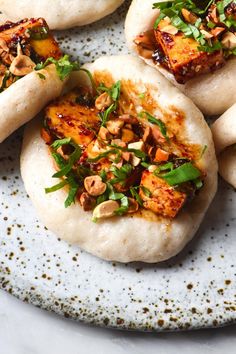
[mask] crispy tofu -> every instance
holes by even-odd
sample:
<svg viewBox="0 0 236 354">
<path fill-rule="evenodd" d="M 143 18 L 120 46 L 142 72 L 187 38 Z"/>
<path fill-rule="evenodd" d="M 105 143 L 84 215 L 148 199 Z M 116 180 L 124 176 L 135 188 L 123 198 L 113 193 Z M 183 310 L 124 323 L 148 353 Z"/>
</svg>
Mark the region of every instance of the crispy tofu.
<svg viewBox="0 0 236 354">
<path fill-rule="evenodd" d="M 188 80 L 198 75 L 212 71 L 216 70 L 224 64 L 224 57 L 222 51 L 216 51 L 212 53 L 203 52 L 198 50 L 199 44 L 195 39 L 191 38 L 187 38 L 183 33 L 179 32 L 176 34 L 172 34 L 164 32 L 164 29 L 167 25 L 166 21 L 162 20 L 159 24 L 157 30 L 154 31 L 157 43 L 160 51 L 164 54 L 168 68 L 173 74 L 177 82 L 184 83 Z"/>
<path fill-rule="evenodd" d="M 95 108 L 91 108 L 84 99 L 84 105 L 81 98 L 83 95 L 79 89 L 77 89 L 60 98 L 49 105 L 46 109 L 46 121 L 50 131 L 58 137 L 70 137 L 79 145 L 83 147 L 88 146 L 98 132 L 100 125 L 100 120 L 98 116 L 98 112 Z"/>
<path fill-rule="evenodd" d="M 159 215 L 170 218 L 174 218 L 179 212 L 186 201 L 187 195 L 184 193 L 176 190 L 165 182 L 164 180 L 160 178 L 155 176 L 155 175 L 148 171 L 143 171 L 142 177 L 140 185 L 145 187 L 151 192 L 151 196 L 147 196 L 140 187 L 140 196 L 143 201 L 144 208 L 148 209 Z"/>
<path fill-rule="evenodd" d="M 58 60 L 62 55 L 58 44 L 50 32 L 47 24 L 45 20 L 41 18 L 37 19 L 33 19 L 27 20 L 27 19 L 20 21 L 16 23 L 8 22 L 1 26 L 0 27 L 0 40 L 4 40 L 9 48 L 15 45 L 20 41 L 30 45 L 38 56 L 43 60 L 52 57 Z"/>
</svg>

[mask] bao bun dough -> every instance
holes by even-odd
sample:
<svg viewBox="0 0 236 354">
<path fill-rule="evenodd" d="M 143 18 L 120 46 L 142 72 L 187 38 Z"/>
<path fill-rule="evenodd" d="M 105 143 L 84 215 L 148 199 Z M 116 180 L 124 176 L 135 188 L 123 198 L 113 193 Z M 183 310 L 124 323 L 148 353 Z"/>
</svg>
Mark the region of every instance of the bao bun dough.
<svg viewBox="0 0 236 354">
<path fill-rule="evenodd" d="M 204 187 L 194 201 L 172 221 L 166 218 L 156 217 L 156 221 L 152 221 L 139 217 L 114 217 L 94 224 L 91 219 L 92 213 L 84 212 L 78 203 L 66 209 L 64 207 L 64 201 L 66 197 L 66 192 L 62 190 L 46 195 L 43 188 L 56 184 L 57 180 L 51 177 L 55 171 L 52 160 L 45 142 L 40 138 L 39 122 L 34 121 L 26 128 L 21 159 L 21 171 L 26 190 L 45 225 L 57 235 L 70 243 L 75 243 L 87 251 L 103 259 L 123 262 L 142 261 L 151 263 L 165 260 L 177 254 L 192 238 L 199 226 L 211 201 L 215 194 L 217 186 L 217 166 L 211 132 L 201 113 L 195 105 L 156 70 L 146 65 L 140 59 L 130 56 L 115 56 L 111 57 L 103 57 L 86 66 L 91 72 L 110 73 L 114 82 L 118 80 L 130 80 L 141 93 L 148 85 L 152 97 L 161 109 L 168 109 L 170 104 L 184 112 L 186 116 L 184 140 L 189 142 L 209 146 L 199 162 L 207 174 Z M 81 77 L 77 77 L 79 86 L 84 84 L 84 77 L 81 72 Z"/>
<path fill-rule="evenodd" d="M 21 126 L 37 115 L 47 103 L 61 94 L 63 88 L 64 82 L 59 79 L 54 63 L 41 70 L 32 72 L 14 83 L 8 88 L 0 94 L 0 138 L 0 143 Z M 46 79 L 41 79 L 39 75 L 43 75 Z"/>
<path fill-rule="evenodd" d="M 235 188 L 236 188 L 236 135 L 236 103 L 231 108 L 226 111 L 220 118 L 218 118 L 212 126 L 212 131 L 219 162 L 219 172 L 222 177 Z"/>
<path fill-rule="evenodd" d="M 143 59 L 149 64 L 159 70 L 176 86 L 189 97 L 190 97 L 203 113 L 207 115 L 218 115 L 224 112 L 236 102 L 236 58 L 227 61 L 224 67 L 212 73 L 206 74 L 190 80 L 185 85 L 178 84 L 172 74 L 163 68 L 156 64 L 150 59 Z M 128 46 L 134 51 L 136 51 L 136 46 L 133 42 L 137 35 L 153 28 L 155 21 L 160 11 L 156 9 L 154 11 L 152 8 L 154 2 L 159 3 L 163 0 L 133 0 L 126 19 L 125 32 Z"/>
<path fill-rule="evenodd" d="M 8 20 L 16 21 L 26 17 L 29 18 L 36 18 L 41 17 L 45 19 L 51 29 L 67 29 L 72 27 L 85 25 L 96 21 L 115 11 L 125 0 L 50 0 L 0 0 L 0 9 L 8 18 Z"/>
</svg>

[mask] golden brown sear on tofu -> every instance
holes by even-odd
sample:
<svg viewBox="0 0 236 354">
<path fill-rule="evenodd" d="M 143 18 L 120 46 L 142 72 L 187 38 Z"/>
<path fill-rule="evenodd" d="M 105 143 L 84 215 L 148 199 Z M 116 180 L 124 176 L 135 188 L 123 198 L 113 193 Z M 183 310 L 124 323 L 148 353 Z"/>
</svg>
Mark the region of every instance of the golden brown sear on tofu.
<svg viewBox="0 0 236 354">
<path fill-rule="evenodd" d="M 156 40 L 158 44 L 158 48 L 156 52 L 165 57 L 165 62 L 167 67 L 173 74 L 178 83 L 184 83 L 188 80 L 195 77 L 197 75 L 204 74 L 219 68 L 224 64 L 225 61 L 222 49 L 212 53 L 204 52 L 199 50 L 199 43 L 195 39 L 186 37 L 183 33 L 179 32 L 173 35 L 162 30 L 167 26 L 165 19 L 159 24 L 157 29 L 154 31 Z"/>
<path fill-rule="evenodd" d="M 58 168 L 58 174 L 54 177 L 62 177 L 65 184 L 69 185 L 69 203 L 66 199 L 66 207 L 77 199 L 85 211 L 93 210 L 95 220 L 118 215 L 133 214 L 143 208 L 163 217 L 172 219 L 176 217 L 186 203 L 191 200 L 202 186 L 204 177 L 190 156 L 186 157 L 187 145 L 180 143 L 170 128 L 166 126 L 164 122 L 150 113 L 145 112 L 133 115 L 124 113 L 125 95 L 121 95 L 122 83 L 118 82 L 111 87 L 102 86 L 102 93 L 98 86 L 96 94 L 92 92 L 87 88 L 78 88 L 51 103 L 45 110 L 45 122 L 42 132 L 42 137 L 49 146 Z M 180 156 L 176 155 L 176 144 L 178 144 Z M 118 104 L 121 96 L 122 105 Z M 57 190 L 57 185 L 52 191 Z"/>
<path fill-rule="evenodd" d="M 186 3 L 186 8 L 181 5 L 179 0 L 173 0 L 164 6 L 161 2 L 153 5 L 161 11 L 154 26 L 154 28 L 142 33 L 135 38 L 134 42 L 140 55 L 147 59 L 153 59 L 154 62 L 162 66 L 173 74 L 177 82 L 182 84 L 195 77 L 204 74 L 215 71 L 224 65 L 227 60 L 236 54 L 236 26 L 235 22 L 236 12 L 236 4 L 233 2 L 225 2 L 222 0 L 217 0 L 209 1 L 206 7 L 206 2 L 198 7 L 193 4 Z"/>
<path fill-rule="evenodd" d="M 16 23 L 8 22 L 1 26 L 0 27 L 0 36 L 1 44 L 6 43 L 9 49 L 16 49 L 16 44 L 21 43 L 23 48 L 28 46 L 28 49 L 35 52 L 35 53 L 40 59 L 42 61 L 50 57 L 52 57 L 56 59 L 60 58 L 62 54 L 58 44 L 51 33 L 48 26 L 46 22 L 42 17 L 37 19 L 25 19 Z"/>
<path fill-rule="evenodd" d="M 45 20 L 41 18 L 36 19 L 25 19 L 15 23 L 9 21 L 0 27 L 0 90 L 2 91 L 7 88 L 18 79 L 33 71 L 35 67 L 38 63 L 44 62 L 49 58 L 53 58 L 57 60 L 61 58 L 62 54 L 58 44 L 51 33 Z"/>
<path fill-rule="evenodd" d="M 94 138 L 98 132 L 100 124 L 100 121 L 98 115 L 98 111 L 95 107 L 91 107 L 91 102 L 86 99 L 86 93 L 84 97 L 79 89 L 78 89 L 71 92 L 59 99 L 49 105 L 46 109 L 46 123 L 50 130 L 55 136 L 63 138 L 64 137 L 71 137 L 75 142 L 75 143 L 84 147 L 88 146 L 89 144 Z"/>
<path fill-rule="evenodd" d="M 146 188 L 152 193 L 149 197 L 144 193 L 142 188 L 140 188 L 140 196 L 143 201 L 143 206 L 147 209 L 151 210 L 158 215 L 162 215 L 169 218 L 174 218 L 185 203 L 187 198 L 186 193 L 179 191 L 168 185 L 169 184 L 159 177 L 157 177 L 152 173 L 148 171 L 143 171 L 142 177 L 140 185 Z"/>
</svg>

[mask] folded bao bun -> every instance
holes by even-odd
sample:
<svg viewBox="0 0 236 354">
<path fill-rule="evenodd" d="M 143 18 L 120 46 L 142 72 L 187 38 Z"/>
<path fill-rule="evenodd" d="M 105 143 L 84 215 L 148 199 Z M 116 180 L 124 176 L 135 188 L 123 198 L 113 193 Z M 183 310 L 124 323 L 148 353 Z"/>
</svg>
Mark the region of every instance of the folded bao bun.
<svg viewBox="0 0 236 354">
<path fill-rule="evenodd" d="M 114 12 L 125 0 L 95 0 L 97 1 L 89 0 L 54 0 L 50 2 L 47 0 L 0 0 L 0 9 L 7 18 L 14 21 L 26 17 L 30 18 L 33 17 L 44 17 L 51 29 L 68 29 L 76 26 L 80 26 L 92 23 Z"/>
<path fill-rule="evenodd" d="M 235 121 L 236 113 L 236 103 L 231 108 L 226 111 L 220 118 L 218 118 L 212 126 L 212 131 L 216 149 L 218 155 L 219 167 L 219 172 L 222 177 L 230 184 L 236 189 L 236 150 L 235 146 L 236 142 L 236 119 Z"/>
<path fill-rule="evenodd" d="M 171 73 L 159 65 L 154 63 L 152 59 L 143 59 L 150 65 L 155 67 L 157 69 L 164 75 L 176 86 L 189 97 L 190 97 L 202 112 L 207 115 L 218 115 L 224 112 L 236 102 L 236 83 L 235 79 L 236 73 L 236 58 L 228 60 L 224 66 L 212 73 L 204 74 L 188 81 L 186 84 L 178 84 Z M 137 47 L 134 42 L 136 36 L 153 28 L 155 21 L 159 14 L 159 9 L 152 9 L 153 3 L 163 2 L 160 0 L 133 0 L 126 19 L 125 28 L 125 34 L 129 48 L 137 52 Z"/>
<path fill-rule="evenodd" d="M 0 94 L 0 109 L 1 113 L 0 118 L 0 143 L 21 126 L 30 120 L 43 109 L 47 103 L 61 94 L 64 83 L 59 77 L 56 71 L 56 66 L 52 64 L 41 70 L 29 74 L 17 81 Z M 40 75 L 43 75 L 44 79 L 40 78 Z"/>
<path fill-rule="evenodd" d="M 37 64 L 44 62 L 51 57 L 56 60 L 62 59 L 62 54 L 58 44 L 51 33 L 47 24 L 44 19 L 40 18 L 34 19 L 22 19 L 18 23 L 8 22 L 1 25 L 0 32 L 0 39 L 1 47 L 0 56 L 1 62 L 0 85 L 0 127 L 0 143 L 5 139 L 13 132 L 40 112 L 47 103 L 61 94 L 65 82 L 60 79 L 57 72 L 55 64 L 51 64 L 39 70 L 34 70 Z M 45 29 L 42 35 L 37 32 L 41 28 Z"/>
<path fill-rule="evenodd" d="M 87 64 L 86 68 L 98 77 L 109 75 L 113 83 L 121 79 L 121 89 L 125 95 L 133 99 L 146 90 L 150 93 L 153 104 L 157 107 L 155 115 L 160 117 L 165 122 L 167 115 L 162 113 L 169 109 L 179 113 L 171 115 L 171 122 L 178 121 L 180 113 L 184 117 L 178 133 L 184 143 L 195 144 L 201 149 L 207 145 L 206 151 L 199 155 L 198 164 L 206 174 L 203 187 L 186 208 L 182 209 L 176 218 L 172 219 L 159 216 L 151 212 L 152 218 L 148 219 L 135 214 L 105 219 L 95 224 L 92 220 L 92 213 L 83 211 L 78 202 L 66 209 L 64 203 L 66 193 L 63 189 L 51 194 L 45 194 L 45 188 L 57 183 L 57 179 L 51 177 L 55 172 L 53 161 L 47 146 L 40 136 L 40 121 L 32 121 L 26 129 L 21 158 L 21 171 L 26 190 L 30 197 L 40 217 L 48 229 L 52 230 L 57 236 L 73 244 L 77 244 L 83 249 L 103 259 L 123 262 L 140 261 L 151 263 L 165 260 L 177 254 L 190 241 L 197 230 L 215 194 L 217 186 L 217 165 L 211 132 L 201 113 L 191 100 L 184 95 L 157 71 L 144 63 L 140 59 L 130 56 L 101 57 L 92 64 Z M 77 82 L 80 87 L 89 84 L 87 79 L 83 72 L 77 75 Z M 135 106 L 137 112 L 144 107 Z M 134 88 L 133 90 L 127 89 L 127 85 Z"/>
</svg>

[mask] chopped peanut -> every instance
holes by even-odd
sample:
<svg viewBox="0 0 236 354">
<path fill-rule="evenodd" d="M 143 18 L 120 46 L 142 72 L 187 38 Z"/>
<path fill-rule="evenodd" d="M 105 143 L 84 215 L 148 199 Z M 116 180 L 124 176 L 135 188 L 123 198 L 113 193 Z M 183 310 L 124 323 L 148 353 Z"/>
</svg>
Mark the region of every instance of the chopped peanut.
<svg viewBox="0 0 236 354">
<path fill-rule="evenodd" d="M 94 196 L 98 196 L 103 194 L 106 190 L 106 184 L 104 183 L 99 175 L 94 175 L 96 176 L 89 176 L 84 179 L 84 186 L 89 195 Z"/>
<path fill-rule="evenodd" d="M 36 65 L 28 56 L 24 55 L 19 55 L 13 60 L 9 69 L 9 71 L 13 74 L 17 76 L 24 76 L 32 72 L 34 69 Z"/>
<path fill-rule="evenodd" d="M 123 158 L 122 160 L 121 158 L 119 162 L 113 162 L 112 165 L 120 169 L 122 167 L 123 163 Z"/>
<path fill-rule="evenodd" d="M 160 130 L 157 126 L 153 126 L 152 129 L 152 133 L 153 137 L 157 144 L 158 143 L 164 143 L 165 141 L 165 139 L 162 134 Z"/>
<path fill-rule="evenodd" d="M 103 110 L 107 108 L 112 104 L 112 100 L 110 96 L 107 92 L 102 93 L 100 96 L 98 96 L 95 102 L 95 107 L 99 110 Z"/>
<path fill-rule="evenodd" d="M 138 119 L 135 117 L 129 114 L 124 114 L 120 116 L 119 115 L 119 119 L 125 122 L 126 123 L 134 125 L 132 124 L 138 124 Z"/>
<path fill-rule="evenodd" d="M 161 162 L 168 161 L 169 157 L 169 153 L 168 153 L 165 151 L 159 148 L 158 148 L 155 155 L 154 161 L 157 162 Z"/>
<path fill-rule="evenodd" d="M 96 203 L 96 199 L 90 196 L 88 193 L 84 192 L 85 193 L 82 193 L 79 200 L 81 205 L 84 210 L 85 211 L 89 211 L 93 209 L 95 207 Z"/>
<path fill-rule="evenodd" d="M 139 206 L 136 200 L 132 198 L 128 198 L 129 202 L 129 205 L 127 213 L 128 213 L 128 214 L 137 212 L 139 208 Z"/>
<path fill-rule="evenodd" d="M 188 10 L 184 8 L 181 11 L 183 16 L 186 21 L 187 22 L 191 24 L 195 24 L 195 23 L 197 20 L 198 19 L 196 15 L 195 15 L 191 12 Z"/>
<path fill-rule="evenodd" d="M 148 167 L 148 171 L 152 173 L 157 169 L 157 166 L 155 165 L 151 165 Z"/>
<path fill-rule="evenodd" d="M 203 29 L 199 31 L 204 35 L 204 37 L 207 39 L 211 39 L 213 36 L 213 34 L 212 34 L 207 31 Z"/>
<path fill-rule="evenodd" d="M 164 27 L 161 29 L 161 32 L 164 32 L 169 34 L 174 35 L 178 33 L 178 29 L 174 26 L 172 25 L 168 25 Z"/>
<path fill-rule="evenodd" d="M 93 142 L 92 141 L 93 147 L 92 145 L 91 152 L 93 153 L 97 153 L 99 154 L 104 152 L 107 151 L 107 147 L 99 142 L 98 139 L 96 140 Z"/>
<path fill-rule="evenodd" d="M 122 158 L 127 162 L 129 162 L 131 158 L 132 154 L 129 152 L 122 152 Z"/>
<path fill-rule="evenodd" d="M 104 127 L 102 125 L 99 131 L 98 136 L 103 140 L 109 140 L 110 136 L 109 131 Z"/>
<path fill-rule="evenodd" d="M 109 200 L 100 204 L 94 209 L 93 214 L 93 218 L 96 219 L 108 218 L 113 216 L 115 215 L 115 211 L 119 208 L 119 203 L 116 201 Z"/>
<path fill-rule="evenodd" d="M 150 127 L 148 125 L 145 129 L 144 134 L 142 140 L 143 138 L 144 143 L 150 142 L 148 141 L 150 140 L 152 136 L 152 132 Z"/>
<path fill-rule="evenodd" d="M 128 148 L 130 149 L 134 149 L 143 151 L 144 149 L 144 145 L 143 141 L 140 141 L 136 142 L 128 144 Z"/>
<path fill-rule="evenodd" d="M 112 119 L 114 120 L 109 120 L 106 125 L 107 128 L 109 132 L 113 135 L 118 135 L 121 129 L 124 125 L 124 122 L 122 120 L 118 119 Z"/>
<path fill-rule="evenodd" d="M 114 145 L 118 145 L 116 146 L 124 147 L 125 148 L 126 147 L 126 143 L 124 142 L 120 139 L 114 139 L 110 142 Z"/>
<path fill-rule="evenodd" d="M 218 23 L 217 9 L 215 5 L 210 11 L 209 17 L 214 23 Z"/>
<path fill-rule="evenodd" d="M 236 35 L 231 32 L 228 32 L 223 36 L 222 43 L 225 48 L 232 49 L 236 48 Z"/>
<path fill-rule="evenodd" d="M 143 151 L 144 149 L 144 145 L 143 141 L 140 141 L 136 142 L 128 144 L 128 148 L 130 149 L 134 149 Z M 134 155 L 136 154 L 132 153 L 131 154 L 131 163 L 134 167 L 138 166 L 141 162 L 141 159 Z"/>
<path fill-rule="evenodd" d="M 131 164 L 135 167 L 136 167 L 141 163 L 141 159 L 134 155 L 134 153 L 131 153 Z"/>
<path fill-rule="evenodd" d="M 134 138 L 134 132 L 132 130 L 124 128 L 123 130 L 122 128 L 122 141 L 126 142 L 127 143 L 131 142 Z"/>
<path fill-rule="evenodd" d="M 214 37 L 216 37 L 220 34 L 225 31 L 225 28 L 221 27 L 216 27 L 212 29 L 211 32 Z"/>
</svg>

